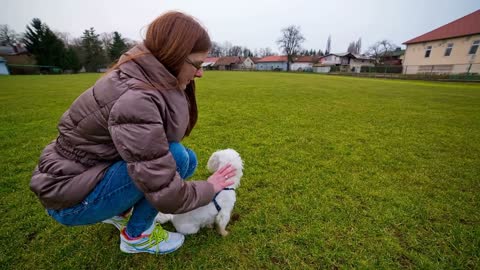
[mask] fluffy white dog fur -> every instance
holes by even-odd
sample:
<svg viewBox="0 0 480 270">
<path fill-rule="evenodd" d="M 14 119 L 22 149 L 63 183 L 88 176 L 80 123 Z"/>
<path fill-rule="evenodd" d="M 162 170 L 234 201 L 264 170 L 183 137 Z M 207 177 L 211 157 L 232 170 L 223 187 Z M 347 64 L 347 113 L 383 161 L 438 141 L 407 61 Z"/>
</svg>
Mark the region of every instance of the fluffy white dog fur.
<svg viewBox="0 0 480 270">
<path fill-rule="evenodd" d="M 211 202 L 207 205 L 196 209 L 186 213 L 176 215 L 159 213 L 156 217 L 156 221 L 162 224 L 171 221 L 178 232 L 184 234 L 194 234 L 198 232 L 200 228 L 206 227 L 213 228 L 215 223 L 218 232 L 223 236 L 229 235 L 227 230 L 226 232 L 226 227 L 230 220 L 231 215 L 236 199 L 236 194 L 235 190 L 222 190 L 215 199 L 221 208 L 220 212 L 217 210 L 213 202 Z M 208 161 L 207 168 L 212 173 L 229 163 L 236 169 L 236 175 L 228 180 L 234 180 L 234 184 L 233 184 L 227 188 L 238 188 L 240 184 L 240 180 L 243 175 L 243 162 L 239 154 L 234 149 L 226 149 L 214 152 Z"/>
</svg>

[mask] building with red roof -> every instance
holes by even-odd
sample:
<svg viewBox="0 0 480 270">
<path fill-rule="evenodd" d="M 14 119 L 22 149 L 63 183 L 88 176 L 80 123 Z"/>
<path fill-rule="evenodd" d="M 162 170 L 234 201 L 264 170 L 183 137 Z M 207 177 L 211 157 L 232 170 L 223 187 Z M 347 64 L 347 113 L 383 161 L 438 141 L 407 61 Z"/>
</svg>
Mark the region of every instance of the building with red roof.
<svg viewBox="0 0 480 270">
<path fill-rule="evenodd" d="M 403 61 L 403 71 L 405 74 L 428 73 L 444 74 L 465 73 L 480 73 L 480 9 L 474 12 L 431 31 L 409 40 L 403 43 L 407 46 Z"/>
<path fill-rule="evenodd" d="M 219 70 L 239 70 L 243 69 L 243 63 L 245 59 L 243 57 L 235 56 L 226 56 L 224 57 L 220 57 L 213 66 L 215 68 Z"/>
<path fill-rule="evenodd" d="M 267 56 L 257 60 L 256 67 L 257 70 L 269 70 L 282 71 L 286 71 L 287 69 L 287 56 Z"/>
<path fill-rule="evenodd" d="M 319 58 L 320 57 L 314 56 L 299 56 L 294 58 L 290 68 L 293 71 L 309 71 L 309 72 L 313 71 L 313 65 L 318 62 Z"/>
<path fill-rule="evenodd" d="M 201 65 L 203 69 L 208 70 L 213 69 L 213 65 L 218 61 L 219 57 L 207 57 L 202 64 L 203 65 Z"/>
</svg>

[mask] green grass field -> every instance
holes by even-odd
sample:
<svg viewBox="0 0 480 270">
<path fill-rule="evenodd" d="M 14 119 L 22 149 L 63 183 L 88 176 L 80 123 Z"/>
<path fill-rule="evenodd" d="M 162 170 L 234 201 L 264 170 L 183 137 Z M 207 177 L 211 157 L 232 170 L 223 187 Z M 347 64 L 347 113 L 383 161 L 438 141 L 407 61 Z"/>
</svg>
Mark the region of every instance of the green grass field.
<svg viewBox="0 0 480 270">
<path fill-rule="evenodd" d="M 100 75 L 96 74 L 52 76 L 14 76 L 0 77 L 0 213 L 2 224 L 0 231 L 0 269 L 310 269 L 376 269 L 399 268 L 443 269 L 480 268 L 480 84 L 446 83 L 365 79 L 306 74 L 223 72 L 207 72 L 204 78 L 198 81 L 199 122 L 192 135 L 183 142 L 195 150 L 199 158 L 199 167 L 193 179 L 206 179 L 208 175 L 205 165 L 210 154 L 217 149 L 235 148 L 245 160 L 245 172 L 234 213 L 238 216 L 229 225 L 230 236 L 224 238 L 207 229 L 188 237 L 183 247 L 175 253 L 161 256 L 122 254 L 119 249 L 119 234 L 113 226 L 104 224 L 76 227 L 64 227 L 48 217 L 29 187 L 30 175 L 44 146 L 57 136 L 56 125 L 62 114 L 79 94 L 92 85 Z"/>
</svg>

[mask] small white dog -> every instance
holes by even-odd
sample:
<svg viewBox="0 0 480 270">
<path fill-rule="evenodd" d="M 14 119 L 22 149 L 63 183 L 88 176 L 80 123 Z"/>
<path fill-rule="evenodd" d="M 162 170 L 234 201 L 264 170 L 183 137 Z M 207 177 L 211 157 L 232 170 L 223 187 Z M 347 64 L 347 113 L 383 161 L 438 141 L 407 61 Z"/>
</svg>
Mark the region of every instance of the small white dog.
<svg viewBox="0 0 480 270">
<path fill-rule="evenodd" d="M 186 213 L 176 215 L 159 213 L 156 217 L 156 221 L 162 224 L 171 221 L 178 232 L 184 234 L 194 234 L 198 232 L 200 228 L 207 227 L 212 228 L 215 223 L 218 232 L 223 236 L 229 235 L 227 230 L 226 232 L 226 227 L 230 220 L 231 215 L 236 199 L 235 189 L 239 187 L 241 178 L 243 175 L 243 162 L 239 154 L 234 149 L 226 149 L 214 152 L 208 161 L 207 168 L 212 173 L 229 163 L 236 169 L 236 175 L 228 180 L 234 180 L 234 184 L 217 193 L 212 202 L 206 205 Z"/>
</svg>

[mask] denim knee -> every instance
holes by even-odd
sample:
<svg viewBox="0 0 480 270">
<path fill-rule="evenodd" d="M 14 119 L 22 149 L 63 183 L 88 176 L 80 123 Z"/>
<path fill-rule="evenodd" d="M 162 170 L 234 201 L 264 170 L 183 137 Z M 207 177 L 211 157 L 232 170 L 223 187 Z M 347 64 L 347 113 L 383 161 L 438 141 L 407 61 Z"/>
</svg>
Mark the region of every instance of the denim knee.
<svg viewBox="0 0 480 270">
<path fill-rule="evenodd" d="M 177 166 L 177 170 L 180 175 L 183 179 L 190 177 L 193 173 L 197 165 L 197 159 L 195 154 L 192 150 L 185 147 L 180 143 L 176 142 L 170 142 L 169 147 Z"/>
<path fill-rule="evenodd" d="M 198 164 L 197 157 L 194 151 L 188 148 L 186 148 L 186 150 L 189 156 L 189 164 L 188 169 L 186 173 L 185 178 L 188 178 L 192 176 L 196 169 Z"/>
</svg>

